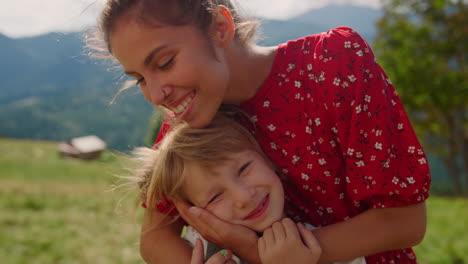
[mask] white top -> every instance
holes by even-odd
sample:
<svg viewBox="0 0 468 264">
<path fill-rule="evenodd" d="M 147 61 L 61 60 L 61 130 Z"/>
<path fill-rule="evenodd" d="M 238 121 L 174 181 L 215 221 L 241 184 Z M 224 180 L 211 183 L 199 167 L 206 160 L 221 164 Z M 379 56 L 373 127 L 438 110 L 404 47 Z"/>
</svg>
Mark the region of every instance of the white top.
<svg viewBox="0 0 468 264">
<path fill-rule="evenodd" d="M 190 226 L 186 226 L 182 234 L 182 237 L 190 243 L 192 247 L 194 247 L 196 239 L 200 238 L 203 243 L 204 249 L 204 255 L 207 256 L 207 252 L 208 252 L 212 244 L 207 241 L 194 229 Z M 364 257 L 360 257 L 350 261 L 335 262 L 329 263 L 332 264 L 366 264 L 365 258 Z M 246 262 L 241 260 L 236 256 L 234 254 L 233 259 L 234 261 L 239 264 L 249 264 Z M 307 229 L 312 230 L 316 229 L 315 227 L 309 224 L 305 223 L 304 225 Z"/>
</svg>

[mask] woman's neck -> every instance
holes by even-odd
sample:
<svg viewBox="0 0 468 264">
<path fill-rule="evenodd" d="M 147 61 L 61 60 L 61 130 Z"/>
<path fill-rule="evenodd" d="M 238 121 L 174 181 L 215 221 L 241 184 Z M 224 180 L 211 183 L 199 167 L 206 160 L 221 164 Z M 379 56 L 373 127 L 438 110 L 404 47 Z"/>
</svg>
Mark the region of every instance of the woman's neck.
<svg viewBox="0 0 468 264">
<path fill-rule="evenodd" d="M 253 97 L 263 84 L 267 78 L 272 68 L 276 53 L 277 47 L 263 47 L 255 45 L 250 45 L 247 47 L 242 47 L 241 45 L 237 45 L 231 49 L 227 55 L 230 67 L 230 77 L 228 89 L 223 103 L 230 104 L 234 104 L 238 105 L 248 100 Z"/>
</svg>

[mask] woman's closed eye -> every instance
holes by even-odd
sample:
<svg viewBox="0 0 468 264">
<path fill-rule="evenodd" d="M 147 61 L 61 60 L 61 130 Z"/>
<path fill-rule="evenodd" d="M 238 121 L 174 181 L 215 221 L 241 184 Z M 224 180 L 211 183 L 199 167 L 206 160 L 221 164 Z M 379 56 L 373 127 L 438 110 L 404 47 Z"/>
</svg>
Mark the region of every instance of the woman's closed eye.
<svg viewBox="0 0 468 264">
<path fill-rule="evenodd" d="M 175 55 L 171 57 L 165 62 L 165 63 L 157 67 L 161 70 L 166 70 L 170 68 L 173 64 L 175 60 Z"/>
<path fill-rule="evenodd" d="M 134 85 L 139 85 L 144 82 L 145 78 L 144 80 L 144 77 L 141 77 L 136 80 L 136 84 Z"/>
</svg>

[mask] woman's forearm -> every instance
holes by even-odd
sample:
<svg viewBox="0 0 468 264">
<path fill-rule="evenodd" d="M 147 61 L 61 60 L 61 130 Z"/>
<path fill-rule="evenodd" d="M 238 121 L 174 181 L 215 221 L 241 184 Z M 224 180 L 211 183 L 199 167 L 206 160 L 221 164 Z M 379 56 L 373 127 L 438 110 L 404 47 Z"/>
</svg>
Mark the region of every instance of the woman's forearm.
<svg viewBox="0 0 468 264">
<path fill-rule="evenodd" d="M 186 264 L 190 264 L 192 249 L 186 241 L 182 239 L 180 235 L 183 227 L 182 221 L 178 220 L 170 224 L 163 220 L 168 216 L 155 212 L 151 217 L 149 213 L 145 212 L 140 240 L 140 254 L 147 264 L 171 264 L 175 263 Z"/>
<path fill-rule="evenodd" d="M 346 221 L 318 229 L 313 231 L 322 248 L 322 255 L 320 259 L 320 263 L 325 263 L 335 261 L 344 261 L 353 259 L 362 256 L 366 256 L 385 251 L 411 247 L 420 243 L 424 236 L 426 228 L 426 210 L 425 203 L 421 203 L 416 205 L 379 209 L 371 209 Z"/>
</svg>

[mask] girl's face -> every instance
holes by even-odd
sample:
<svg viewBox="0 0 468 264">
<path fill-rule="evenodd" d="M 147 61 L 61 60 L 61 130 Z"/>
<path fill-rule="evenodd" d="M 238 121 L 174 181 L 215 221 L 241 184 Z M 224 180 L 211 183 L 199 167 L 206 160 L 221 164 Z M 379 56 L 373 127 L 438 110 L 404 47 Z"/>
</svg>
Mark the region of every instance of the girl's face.
<svg viewBox="0 0 468 264">
<path fill-rule="evenodd" d="M 282 184 L 279 178 L 275 172 L 261 155 L 254 151 L 250 150 L 246 150 L 229 156 L 229 160 L 213 168 L 209 169 L 204 168 L 195 162 L 189 162 L 184 169 L 185 179 L 183 190 L 187 195 L 189 200 L 196 206 L 204 208 L 212 213 L 219 218 L 228 222 L 242 225 L 259 232 L 263 231 L 277 221 L 283 219 L 284 199 L 284 194 Z"/>
<path fill-rule="evenodd" d="M 205 126 L 210 122 L 226 96 L 229 78 L 229 71 L 224 57 L 222 48 L 210 44 L 206 36 L 201 33 L 199 29 L 194 26 L 172 26 L 168 25 L 154 26 L 146 26 L 131 19 L 124 17 L 117 22 L 115 29 L 110 33 L 110 43 L 113 55 L 121 64 L 126 74 L 136 79 L 146 99 L 154 104 L 171 110 L 180 118 L 188 123 L 192 127 L 197 128 Z"/>
</svg>

